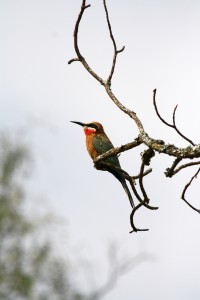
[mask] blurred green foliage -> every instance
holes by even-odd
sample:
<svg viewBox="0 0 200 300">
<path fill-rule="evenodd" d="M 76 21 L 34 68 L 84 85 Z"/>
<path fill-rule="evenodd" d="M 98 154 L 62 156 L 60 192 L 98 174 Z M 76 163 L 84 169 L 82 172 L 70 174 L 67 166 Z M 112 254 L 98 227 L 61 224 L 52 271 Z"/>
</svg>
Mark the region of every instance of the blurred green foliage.
<svg viewBox="0 0 200 300">
<path fill-rule="evenodd" d="M 42 224 L 39 227 L 34 220 L 29 218 L 24 209 L 25 200 L 27 196 L 25 192 L 24 170 L 29 167 L 30 156 L 27 148 L 18 141 L 14 140 L 6 135 L 0 134 L 0 300 L 45 300 L 49 299 L 54 300 L 71 300 L 82 299 L 82 296 L 73 289 L 70 283 L 70 276 L 66 262 L 55 256 L 51 242 L 36 238 L 40 232 Z"/>
</svg>

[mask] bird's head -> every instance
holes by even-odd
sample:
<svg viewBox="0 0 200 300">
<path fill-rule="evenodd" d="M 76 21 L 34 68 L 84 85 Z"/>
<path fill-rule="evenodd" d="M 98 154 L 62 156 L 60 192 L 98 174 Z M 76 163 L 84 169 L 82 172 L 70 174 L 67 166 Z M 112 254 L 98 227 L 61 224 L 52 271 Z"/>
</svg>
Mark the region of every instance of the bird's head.
<svg viewBox="0 0 200 300">
<path fill-rule="evenodd" d="M 95 122 L 85 123 L 75 121 L 71 121 L 71 122 L 79 125 L 83 127 L 85 134 L 85 135 L 94 134 L 104 133 L 104 131 L 103 127 L 100 123 L 93 121 Z"/>
</svg>

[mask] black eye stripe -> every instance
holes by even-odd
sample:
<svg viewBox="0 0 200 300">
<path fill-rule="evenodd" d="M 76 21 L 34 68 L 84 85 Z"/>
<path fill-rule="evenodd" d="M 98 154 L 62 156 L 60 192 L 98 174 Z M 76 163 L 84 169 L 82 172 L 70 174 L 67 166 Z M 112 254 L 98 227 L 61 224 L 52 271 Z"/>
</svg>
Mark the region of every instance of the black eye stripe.
<svg viewBox="0 0 200 300">
<path fill-rule="evenodd" d="M 90 127 L 95 129 L 98 130 L 98 126 L 92 123 L 91 124 L 87 124 L 87 127 Z"/>
</svg>

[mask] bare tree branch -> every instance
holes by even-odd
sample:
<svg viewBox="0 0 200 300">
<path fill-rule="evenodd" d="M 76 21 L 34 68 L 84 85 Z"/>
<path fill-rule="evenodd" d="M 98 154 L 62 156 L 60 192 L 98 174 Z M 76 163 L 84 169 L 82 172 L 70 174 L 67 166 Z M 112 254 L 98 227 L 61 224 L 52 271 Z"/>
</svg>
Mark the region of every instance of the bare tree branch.
<svg viewBox="0 0 200 300">
<path fill-rule="evenodd" d="M 200 157 L 200 144 L 198 144 L 194 146 L 188 146 L 184 148 L 179 148 L 172 144 L 166 144 L 162 142 L 159 141 L 161 140 L 157 140 L 150 138 L 144 131 L 143 133 L 139 135 L 139 139 L 147 146 L 153 150 L 154 150 L 160 153 L 167 154 L 167 155 L 179 158 L 187 158 L 191 159 Z"/>
<path fill-rule="evenodd" d="M 143 262 L 148 260 L 149 261 L 154 261 L 155 257 L 152 255 L 144 252 L 137 255 L 131 258 L 129 258 L 124 261 L 119 261 L 119 259 L 115 259 L 113 263 L 113 257 L 116 257 L 116 251 L 112 251 L 111 255 L 110 270 L 108 277 L 105 283 L 90 294 L 87 298 L 87 300 L 96 300 L 100 299 L 112 289 L 116 284 L 120 277 L 126 274 L 134 269 Z"/>
<path fill-rule="evenodd" d="M 163 153 L 171 156 L 185 158 L 195 158 L 200 157 L 200 144 L 192 147 L 180 148 L 170 144 L 160 143 L 156 140 L 148 136 L 148 135 L 144 130 L 142 123 L 138 117 L 135 112 L 125 107 L 117 98 L 112 91 L 109 82 L 104 80 L 92 70 L 81 53 L 78 46 L 78 31 L 81 19 L 85 10 L 90 5 L 86 5 L 86 0 L 83 0 L 82 3 L 81 10 L 79 14 L 75 25 L 74 34 L 74 45 L 76 53 L 79 58 L 74 58 L 69 61 L 70 63 L 74 61 L 80 61 L 88 72 L 98 81 L 103 85 L 107 93 L 116 106 L 126 114 L 134 121 L 137 126 L 140 133 L 139 138 L 140 141 L 150 148 L 160 153 Z M 164 121 L 167 125 L 171 127 L 174 126 Z M 155 97 L 156 89 L 154 91 L 154 99 Z"/>
<path fill-rule="evenodd" d="M 167 177 L 171 177 L 184 168 L 200 164 L 200 162 L 195 162 L 184 164 L 179 167 L 176 166 L 184 159 L 200 158 L 200 144 L 194 144 L 191 140 L 181 133 L 176 124 L 176 118 L 177 104 L 174 109 L 173 114 L 173 123 L 171 124 L 164 120 L 160 114 L 156 102 L 156 88 L 153 92 L 153 102 L 156 113 L 160 120 L 167 126 L 172 128 L 184 139 L 192 145 L 183 148 L 179 148 L 172 144 L 168 144 L 162 140 L 159 140 L 151 138 L 144 129 L 143 125 L 141 121 L 134 111 L 127 108 L 120 102 L 111 89 L 111 83 L 114 73 L 117 59 L 117 55 L 125 49 L 125 46 L 118 50 L 110 22 L 109 15 L 106 3 L 106 0 L 103 0 L 104 9 L 106 15 L 106 19 L 110 35 L 114 50 L 111 68 L 107 80 L 103 80 L 98 74 L 93 71 L 81 53 L 78 44 L 78 33 L 81 20 L 85 11 L 91 5 L 86 5 L 86 0 L 82 0 L 82 6 L 75 25 L 74 34 L 74 46 L 77 57 L 71 59 L 68 63 L 79 61 L 89 73 L 92 76 L 105 88 L 105 90 L 109 97 L 118 108 L 132 119 L 138 128 L 139 134 L 138 138 L 132 142 L 113 149 L 97 157 L 94 161 L 95 167 L 98 169 L 103 169 L 107 164 L 105 161 L 106 158 L 114 156 L 122 152 L 129 150 L 142 144 L 146 145 L 148 149 L 144 151 L 139 175 L 135 176 L 131 176 L 123 170 L 112 165 L 109 166 L 117 170 L 123 174 L 124 178 L 128 180 L 132 188 L 134 194 L 139 202 L 133 209 L 130 215 L 130 222 L 133 230 L 130 232 L 145 231 L 149 229 L 138 229 L 134 224 L 134 217 L 135 213 L 140 207 L 144 206 L 149 209 L 155 210 L 159 207 L 153 207 L 149 205 L 149 199 L 144 187 L 143 182 L 144 176 L 150 173 L 151 169 L 145 171 L 145 165 L 149 165 L 152 157 L 155 155 L 154 151 L 174 157 L 176 157 L 171 167 L 167 169 L 165 173 Z M 185 187 L 182 194 L 182 199 L 193 209 L 200 213 L 200 211 L 191 205 L 185 198 L 185 193 L 195 177 L 197 176 L 200 170 L 196 173 Z M 142 197 L 141 197 L 135 186 L 135 180 L 139 178 L 139 187 Z"/>
</svg>

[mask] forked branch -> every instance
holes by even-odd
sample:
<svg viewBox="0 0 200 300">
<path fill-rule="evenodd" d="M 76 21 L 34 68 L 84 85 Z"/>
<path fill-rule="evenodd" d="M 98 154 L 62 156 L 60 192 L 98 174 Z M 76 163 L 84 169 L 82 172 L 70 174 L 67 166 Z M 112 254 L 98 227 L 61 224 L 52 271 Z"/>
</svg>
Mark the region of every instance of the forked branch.
<svg viewBox="0 0 200 300">
<path fill-rule="evenodd" d="M 195 146 L 195 145 L 191 140 L 181 133 L 179 129 L 177 128 L 176 124 L 176 120 L 175 118 L 176 112 L 178 105 L 175 106 L 173 113 L 173 124 L 171 124 L 164 120 L 161 116 L 158 110 L 156 102 L 156 89 L 154 89 L 153 94 L 153 102 L 156 113 L 159 118 L 163 123 L 169 127 L 173 128 L 182 138 L 188 141 L 191 145 Z"/>
</svg>

